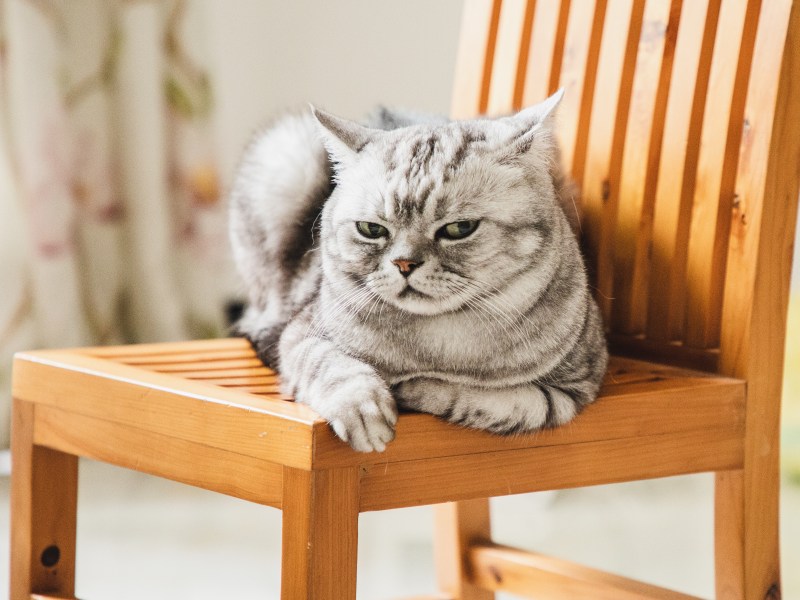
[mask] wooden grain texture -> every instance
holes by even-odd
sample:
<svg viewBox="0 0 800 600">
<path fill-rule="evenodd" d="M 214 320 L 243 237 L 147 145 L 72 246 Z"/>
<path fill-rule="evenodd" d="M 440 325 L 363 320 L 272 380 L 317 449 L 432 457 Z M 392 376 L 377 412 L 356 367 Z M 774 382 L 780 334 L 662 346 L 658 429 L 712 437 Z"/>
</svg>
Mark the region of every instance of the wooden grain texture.
<svg viewBox="0 0 800 600">
<path fill-rule="evenodd" d="M 561 71 L 570 5 L 570 0 L 540 0 L 536 3 L 523 80 L 524 84 L 520 104 L 524 106 L 529 106 L 546 98 L 557 90 Z"/>
<path fill-rule="evenodd" d="M 281 600 L 356 600 L 356 573 L 358 530 L 358 489 L 359 475 L 357 467 L 313 472 L 286 467 L 284 473 L 281 596 Z"/>
<path fill-rule="evenodd" d="M 274 507 L 280 508 L 282 489 L 282 466 L 236 453 L 116 423 L 93 418 L 46 406 L 38 406 L 35 440 L 37 444 L 67 453 L 100 461 Z"/>
<path fill-rule="evenodd" d="M 471 118 L 485 112 L 488 104 L 489 89 L 492 73 L 493 59 L 501 6 L 501 0 L 466 0 L 463 8 L 451 107 L 451 116 L 456 119 Z"/>
<path fill-rule="evenodd" d="M 730 235 L 722 318 L 720 371 L 748 379 L 744 469 L 740 480 L 730 478 L 717 480 L 717 544 L 727 549 L 727 564 L 717 561 L 719 586 L 734 598 L 780 598 L 778 502 L 779 486 L 779 434 L 781 383 L 792 250 L 794 240 L 800 172 L 800 18 L 797 2 L 773 0 L 763 3 L 744 113 L 745 122 L 735 190 L 739 201 L 730 214 Z M 734 569 L 744 567 L 743 575 L 730 574 Z"/>
<path fill-rule="evenodd" d="M 725 279 L 726 257 L 731 211 L 735 202 L 734 186 L 742 128 L 744 106 L 761 0 L 722 3 L 708 84 L 708 90 L 701 134 L 687 258 L 687 285 L 685 342 L 690 346 L 704 348 L 719 346 L 723 283 Z"/>
<path fill-rule="evenodd" d="M 640 437 L 454 456 L 364 466 L 361 480 L 360 511 L 378 510 L 453 501 L 618 482 L 700 472 L 740 469 L 743 461 L 742 431 L 725 432 L 705 431 Z"/>
<path fill-rule="evenodd" d="M 606 0 L 581 0 L 581 2 L 570 2 L 564 52 L 558 86 L 564 88 L 565 92 L 558 110 L 558 125 L 556 133 L 561 151 L 562 164 L 565 170 L 578 185 L 583 181 L 590 117 L 592 112 L 598 60 L 607 3 Z"/>
<path fill-rule="evenodd" d="M 496 544 L 475 544 L 469 551 L 469 565 L 477 583 L 487 589 L 506 592 L 540 600 L 699 600 L 694 597 L 593 569 L 567 561 Z"/>
<path fill-rule="evenodd" d="M 276 399 L 270 399 L 203 383 L 65 351 L 44 351 L 33 353 L 19 354 L 15 357 L 13 387 L 16 397 L 90 417 L 121 424 L 187 441 L 251 456 L 272 462 L 310 468 L 313 425 L 320 418 L 305 406 Z"/>
<path fill-rule="evenodd" d="M 646 332 L 648 338 L 658 343 L 684 339 L 685 280 L 689 227 L 696 172 L 695 168 L 700 145 L 695 142 L 700 136 L 713 49 L 720 7 L 720 0 L 694 0 L 683 4 L 673 65 L 673 71 L 664 119 L 664 134 L 659 162 L 653 222 Z"/>
<path fill-rule="evenodd" d="M 533 16 L 537 0 L 503 0 L 499 20 L 488 99 L 487 113 L 491 115 L 500 115 L 509 113 L 521 108 L 525 72 L 527 65 Z"/>
<path fill-rule="evenodd" d="M 71 597 L 74 593 L 78 463 L 76 457 L 34 444 L 35 405 L 15 398 L 13 402 L 12 422 L 11 531 L 10 600 L 27 600 L 32 593 L 52 593 L 59 596 Z"/>
<path fill-rule="evenodd" d="M 489 501 L 486 497 L 472 500 L 442 504 L 435 506 L 435 559 L 439 588 L 451 597 L 460 600 L 491 600 L 495 597 L 493 593 L 474 585 L 472 571 L 467 560 L 467 552 L 473 544 L 489 542 L 491 538 Z"/>
<path fill-rule="evenodd" d="M 645 3 L 628 0 L 610 0 L 606 11 L 590 121 L 585 170 L 582 180 L 583 232 L 587 261 L 596 289 L 596 297 L 606 323 L 610 323 L 613 294 L 613 272 L 614 234 L 618 209 L 620 177 L 635 63 Z"/>
<path fill-rule="evenodd" d="M 647 312 L 647 296 L 655 195 L 668 92 L 671 81 L 674 52 L 683 0 L 652 0 L 646 4 L 636 60 L 622 159 L 619 189 L 619 204 L 613 248 L 613 331 L 635 335 L 644 331 Z"/>
</svg>

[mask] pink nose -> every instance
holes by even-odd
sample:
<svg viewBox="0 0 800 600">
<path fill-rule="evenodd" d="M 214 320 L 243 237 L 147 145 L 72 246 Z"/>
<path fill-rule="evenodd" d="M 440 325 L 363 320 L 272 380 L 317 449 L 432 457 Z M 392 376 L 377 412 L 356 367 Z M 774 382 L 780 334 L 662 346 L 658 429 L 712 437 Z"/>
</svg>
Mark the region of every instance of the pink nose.
<svg viewBox="0 0 800 600">
<path fill-rule="evenodd" d="M 415 261 L 404 259 L 396 259 L 391 262 L 397 266 L 401 274 L 407 277 L 418 267 L 424 263 L 421 261 Z"/>
</svg>

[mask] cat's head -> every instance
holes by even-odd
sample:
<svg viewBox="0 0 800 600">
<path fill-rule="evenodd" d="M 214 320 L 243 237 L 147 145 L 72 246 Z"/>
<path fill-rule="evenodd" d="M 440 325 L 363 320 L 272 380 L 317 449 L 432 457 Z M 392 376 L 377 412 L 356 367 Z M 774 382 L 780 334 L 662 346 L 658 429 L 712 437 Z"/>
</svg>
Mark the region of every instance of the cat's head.
<svg viewBox="0 0 800 600">
<path fill-rule="evenodd" d="M 564 215 L 558 206 L 553 179 L 556 151 L 553 133 L 553 112 L 561 97 L 560 92 L 543 102 L 509 117 L 414 125 L 388 131 L 371 129 L 315 109 L 326 147 L 334 164 L 337 185 L 323 212 L 321 243 L 325 276 L 351 282 L 354 296 L 366 303 L 375 296 L 400 309 L 414 314 L 431 315 L 457 310 L 505 287 L 510 279 L 536 268 L 556 232 L 564 231 Z"/>
</svg>

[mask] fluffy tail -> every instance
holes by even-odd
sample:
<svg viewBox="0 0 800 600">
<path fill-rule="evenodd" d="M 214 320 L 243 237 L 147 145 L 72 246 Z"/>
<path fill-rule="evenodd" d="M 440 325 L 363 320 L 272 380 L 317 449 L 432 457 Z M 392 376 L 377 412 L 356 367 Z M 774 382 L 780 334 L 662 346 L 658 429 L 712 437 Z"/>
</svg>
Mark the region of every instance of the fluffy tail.
<svg viewBox="0 0 800 600">
<path fill-rule="evenodd" d="M 277 367 L 277 341 L 287 322 L 315 296 L 320 280 L 318 253 L 314 252 L 316 223 L 325 201 L 332 191 L 332 172 L 327 154 L 318 135 L 316 123 L 309 111 L 287 114 L 256 134 L 245 150 L 236 174 L 229 197 L 230 215 L 230 235 L 235 261 L 248 295 L 249 306 L 235 330 L 251 339 L 264 362 Z"/>
</svg>

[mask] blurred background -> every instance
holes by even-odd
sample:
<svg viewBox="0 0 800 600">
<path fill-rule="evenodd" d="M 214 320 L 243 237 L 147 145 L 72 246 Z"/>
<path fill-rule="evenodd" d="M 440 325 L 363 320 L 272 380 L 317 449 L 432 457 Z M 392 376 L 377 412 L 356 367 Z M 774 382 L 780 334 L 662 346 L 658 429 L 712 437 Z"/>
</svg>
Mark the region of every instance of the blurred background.
<svg viewBox="0 0 800 600">
<path fill-rule="evenodd" d="M 339 0 L 330 3 L 311 0 L 3 0 L 0 4 L 0 448 L 7 448 L 11 357 L 16 349 L 169 340 L 224 335 L 231 309 L 240 298 L 240 288 L 229 257 L 224 197 L 242 148 L 254 129 L 282 109 L 311 102 L 343 116 L 360 119 L 379 103 L 447 114 L 449 105 L 462 0 Z M 280 525 L 279 512 L 102 465 L 81 463 L 78 594 L 84 598 L 278 598 Z M 522 496 L 497 500 L 493 510 L 499 541 L 523 545 L 699 595 L 712 596 L 713 478 L 703 475 L 632 484 Z M 378 598 L 433 590 L 430 510 L 423 508 L 362 516 L 359 597 Z M 795 259 L 784 384 L 782 534 L 784 566 L 800 562 L 800 265 Z M 0 590 L 7 589 L 8 478 L 0 476 Z M 785 598 L 800 598 L 800 574 L 784 568 Z M 9 469 L 5 452 L 0 469 Z"/>
</svg>

